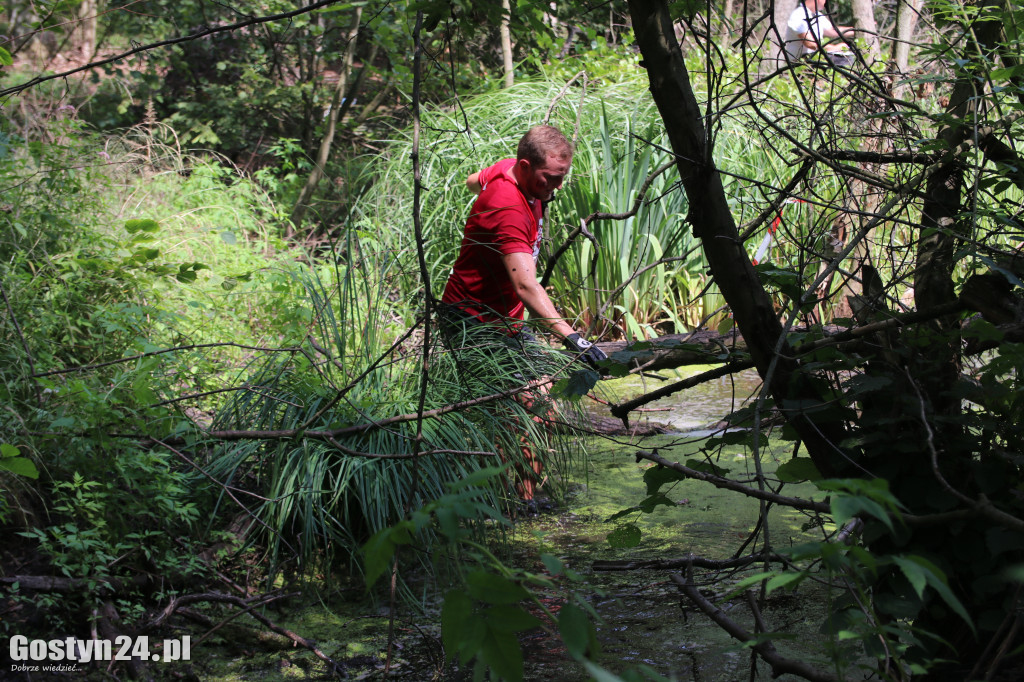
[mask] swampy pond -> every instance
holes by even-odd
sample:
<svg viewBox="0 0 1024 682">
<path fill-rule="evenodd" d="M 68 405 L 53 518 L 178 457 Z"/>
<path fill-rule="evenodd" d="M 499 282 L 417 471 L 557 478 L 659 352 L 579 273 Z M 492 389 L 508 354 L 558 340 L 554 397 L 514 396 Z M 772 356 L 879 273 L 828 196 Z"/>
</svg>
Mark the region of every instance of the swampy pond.
<svg viewBox="0 0 1024 682">
<path fill-rule="evenodd" d="M 669 433 L 641 439 L 624 436 L 591 440 L 587 457 L 570 472 L 564 504 L 535 517 L 518 520 L 500 548 L 507 563 L 543 573 L 540 553 L 554 554 L 584 578 L 576 587 L 600 616 L 597 632 L 601 648 L 597 662 L 616 674 L 645 665 L 670 680 L 720 682 L 751 679 L 751 655 L 691 605 L 670 580 L 671 570 L 594 571 L 595 562 L 665 560 L 693 554 L 718 560 L 755 550 L 754 544 L 742 548 L 758 520 L 758 501 L 687 479 L 664 489 L 675 504 L 658 506 L 652 513 L 635 512 L 609 524 L 606 519 L 646 498 L 643 472 L 653 464 L 636 462 L 635 451 L 656 448 L 666 458 L 678 462 L 697 455 L 709 434 L 707 428 L 737 407 L 759 386 L 756 375 L 749 374 L 705 385 L 651 405 L 644 417 L 669 426 Z M 356 585 L 331 584 L 316 585 L 320 597 L 284 605 L 281 611 L 268 613 L 278 624 L 318 643 L 321 650 L 345 667 L 348 679 L 382 679 L 388 630 L 387 603 L 371 603 Z M 313 654 L 273 636 L 255 637 L 249 631 L 228 625 L 199 646 L 190 673 L 204 680 L 279 680 L 324 678 L 325 667 Z M 438 627 L 439 599 L 426 590 L 427 613 L 404 609 L 397 615 L 389 680 L 472 680 L 472 672 L 445 665 Z M 829 594 L 822 585 L 806 580 L 796 592 L 774 591 L 762 612 L 769 630 L 789 633 L 774 642 L 780 654 L 827 668 L 820 631 Z M 537 630 L 521 636 L 527 680 L 585 680 L 591 677 L 566 654 L 559 640 Z M 740 573 L 695 571 L 693 580 L 735 620 L 753 632 L 753 619 L 743 596 L 721 600 L 730 587 L 759 567 Z M 786 510 L 774 510 L 767 528 L 774 547 L 821 539 L 822 528 L 809 528 L 809 516 Z M 718 464 L 734 476 L 753 475 L 753 464 L 738 446 L 719 455 Z M 604 395 L 619 401 L 654 387 L 635 378 L 602 385 Z M 608 534 L 624 522 L 641 531 L 638 545 L 617 549 L 608 543 Z M 767 473 L 789 458 L 791 444 L 771 441 L 762 462 Z M 566 595 L 561 588 L 541 597 L 555 612 Z M 787 485 L 787 495 L 814 496 L 813 485 Z M 770 671 L 762 662 L 756 674 L 762 679 L 770 678 Z M 595 413 L 607 415 L 607 408 L 594 402 Z"/>
</svg>

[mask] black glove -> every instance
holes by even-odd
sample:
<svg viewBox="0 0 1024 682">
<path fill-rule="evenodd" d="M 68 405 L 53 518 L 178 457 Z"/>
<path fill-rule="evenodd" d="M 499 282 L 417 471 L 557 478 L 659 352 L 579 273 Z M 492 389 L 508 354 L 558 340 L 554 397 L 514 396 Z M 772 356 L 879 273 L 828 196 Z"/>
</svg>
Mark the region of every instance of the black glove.
<svg viewBox="0 0 1024 682">
<path fill-rule="evenodd" d="M 590 366 L 596 369 L 598 363 L 608 357 L 600 348 L 585 339 L 579 333 L 573 333 L 566 337 L 563 342 L 565 347 L 574 352 L 580 354 L 579 357 Z"/>
</svg>

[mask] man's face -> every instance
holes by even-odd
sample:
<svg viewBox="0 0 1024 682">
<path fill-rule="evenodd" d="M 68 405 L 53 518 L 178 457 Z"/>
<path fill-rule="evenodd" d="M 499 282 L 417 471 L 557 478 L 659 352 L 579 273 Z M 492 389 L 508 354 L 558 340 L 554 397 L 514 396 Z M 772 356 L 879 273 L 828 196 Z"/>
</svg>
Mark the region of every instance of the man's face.
<svg viewBox="0 0 1024 682">
<path fill-rule="evenodd" d="M 551 199 L 555 190 L 561 188 L 564 177 L 568 172 L 571 164 L 571 158 L 561 158 L 552 155 L 548 155 L 544 164 L 538 167 L 523 159 L 518 160 L 520 187 L 528 198 L 546 201 Z"/>
</svg>

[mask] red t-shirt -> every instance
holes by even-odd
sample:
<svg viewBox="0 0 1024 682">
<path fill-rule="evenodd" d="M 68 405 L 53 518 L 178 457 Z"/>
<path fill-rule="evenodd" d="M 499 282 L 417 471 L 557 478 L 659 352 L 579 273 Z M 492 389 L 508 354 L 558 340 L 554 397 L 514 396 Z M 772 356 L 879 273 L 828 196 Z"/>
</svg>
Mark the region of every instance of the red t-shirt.
<svg viewBox="0 0 1024 682">
<path fill-rule="evenodd" d="M 479 172 L 478 179 L 483 188 L 473 205 L 465 229 L 459 255 L 447 282 L 442 299 L 444 303 L 456 305 L 485 322 L 505 318 L 524 319 L 524 305 L 517 295 L 502 260 L 503 255 L 515 253 L 531 253 L 536 259 L 541 235 L 542 202 L 535 200 L 530 202 L 521 191 L 512 174 L 516 159 L 505 159 Z"/>
</svg>

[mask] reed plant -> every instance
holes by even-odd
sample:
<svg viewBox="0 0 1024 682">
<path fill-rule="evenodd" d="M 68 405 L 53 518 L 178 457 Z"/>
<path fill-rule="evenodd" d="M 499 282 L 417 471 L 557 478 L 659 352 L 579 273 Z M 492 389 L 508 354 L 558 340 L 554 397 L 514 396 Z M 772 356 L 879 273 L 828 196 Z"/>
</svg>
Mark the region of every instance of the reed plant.
<svg viewBox="0 0 1024 682">
<path fill-rule="evenodd" d="M 599 120 L 598 136 L 584 140 L 577 148 L 575 180 L 565 188 L 565 199 L 557 204 L 558 216 L 588 216 L 598 213 L 623 214 L 631 211 L 644 184 L 649 186 L 634 215 L 624 219 L 598 219 L 588 227 L 594 240 L 578 237 L 572 248 L 555 265 L 554 290 L 563 308 L 577 311 L 592 334 L 645 338 L 658 335 L 660 330 L 686 329 L 687 303 L 695 292 L 689 285 L 699 278 L 704 262 L 685 221 L 687 201 L 672 172 L 661 173 L 651 182 L 647 178 L 671 159 L 657 124 L 651 120 L 642 128 L 630 118 L 623 121 L 612 120 L 605 107 Z"/>
<path fill-rule="evenodd" d="M 375 280 L 386 268 L 371 269 L 368 262 L 349 265 L 336 263 L 303 275 L 312 319 L 311 343 L 301 352 L 265 357 L 248 371 L 247 390 L 238 391 L 217 417 L 214 427 L 260 431 L 347 429 L 334 439 L 295 438 L 218 444 L 204 469 L 225 485 L 248 487 L 263 500 L 253 512 L 260 523 L 254 525 L 249 540 L 267 549 L 271 575 L 283 567 L 338 560 L 359 571 L 358 549 L 370 536 L 399 522 L 407 513 L 443 496 L 451 483 L 505 461 L 511 473 L 483 479 L 485 507 L 466 508 L 462 522 L 481 530 L 485 519 L 504 516 L 514 504 L 514 470 L 528 466 L 521 449 L 525 442 L 547 462 L 553 487 L 579 445 L 570 433 L 534 421 L 532 412 L 510 396 L 419 420 L 425 329 L 419 326 L 397 347 L 382 321 L 403 313 Z M 567 359 L 540 344 L 530 346 L 529 353 L 508 353 L 490 329 L 480 327 L 459 331 L 459 339 L 444 338 L 438 327 L 430 328 L 429 376 L 422 409 L 425 413 L 513 389 L 524 384 L 524 377 L 565 371 Z M 428 527 L 418 541 L 430 548 L 434 532 Z M 222 497 L 221 487 L 210 490 Z"/>
<path fill-rule="evenodd" d="M 517 141 L 529 127 L 542 122 L 550 110 L 551 121 L 576 141 L 577 155 L 564 187 L 550 207 L 551 223 L 545 227 L 542 257 L 552 254 L 587 215 L 596 211 L 627 210 L 646 176 L 668 157 L 657 148 L 662 136 L 656 133 L 659 118 L 641 79 L 634 76 L 584 86 L 584 78 L 522 82 L 511 88 L 482 94 L 451 108 L 434 108 L 424 114 L 424 128 L 432 138 L 422 146 L 423 222 L 432 293 L 439 295 L 459 249 L 464 223 L 474 198 L 463 184 L 468 175 L 502 158 L 514 156 Z M 601 223 L 599 247 L 579 239 L 559 262 L 560 273 L 552 289 L 553 298 L 575 322 L 593 321 L 594 331 L 605 332 L 614 327 L 637 336 L 649 336 L 659 321 L 682 327 L 687 305 L 701 280 L 699 252 L 689 250 L 690 239 L 683 218 L 686 202 L 668 174 L 655 181 L 639 214 L 629 221 Z M 407 164 L 411 142 L 406 131 L 397 131 L 384 157 L 372 167 L 372 185 L 355 209 L 357 228 L 379 248 L 389 250 L 401 269 L 414 270 L 411 216 L 411 172 Z M 419 283 L 411 278 L 397 285 L 396 295 L 409 299 L 417 295 Z M 657 260 L 685 254 L 687 259 L 648 269 Z M 682 292 L 679 287 L 693 284 L 695 289 Z"/>
</svg>

